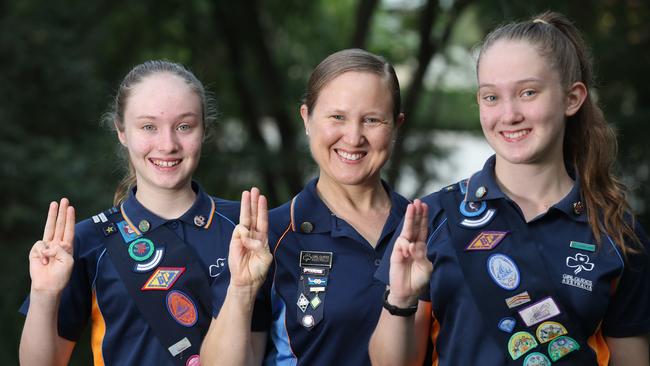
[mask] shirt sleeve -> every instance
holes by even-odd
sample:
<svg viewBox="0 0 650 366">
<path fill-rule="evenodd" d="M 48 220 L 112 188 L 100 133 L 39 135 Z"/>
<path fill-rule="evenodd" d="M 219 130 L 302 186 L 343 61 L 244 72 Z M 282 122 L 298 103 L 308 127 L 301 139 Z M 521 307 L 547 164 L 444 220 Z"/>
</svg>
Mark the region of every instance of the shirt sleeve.
<svg viewBox="0 0 650 366">
<path fill-rule="evenodd" d="M 624 270 L 615 293 L 610 303 L 603 321 L 603 332 L 606 336 L 615 337 L 628 337 L 650 334 L 650 241 L 641 226 L 637 224 L 635 228 L 636 233 L 640 240 L 643 248 L 642 252 L 628 255 Z"/>
</svg>

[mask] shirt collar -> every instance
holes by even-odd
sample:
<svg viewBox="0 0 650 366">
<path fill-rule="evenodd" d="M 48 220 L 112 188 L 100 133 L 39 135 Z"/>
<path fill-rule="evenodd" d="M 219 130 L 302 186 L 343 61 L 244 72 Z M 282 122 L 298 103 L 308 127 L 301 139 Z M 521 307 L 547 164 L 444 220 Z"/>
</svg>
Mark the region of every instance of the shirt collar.
<svg viewBox="0 0 650 366">
<path fill-rule="evenodd" d="M 305 233 L 323 233 L 332 231 L 334 220 L 332 220 L 333 214 L 320 198 L 316 191 L 317 177 L 309 182 L 299 194 L 292 200 L 291 207 L 291 218 L 292 230 Z M 386 182 L 382 181 L 382 184 L 388 193 L 391 200 L 391 208 L 387 222 L 384 228 L 384 232 L 388 233 L 392 232 L 401 220 L 405 211 L 409 201 L 394 191 Z M 385 233 L 381 233 L 383 238 Z"/>
<path fill-rule="evenodd" d="M 135 194 L 138 187 L 134 187 L 129 193 L 128 198 L 120 206 L 121 213 L 127 223 L 135 230 L 138 235 L 143 231 L 150 231 L 171 220 L 166 220 L 158 216 L 147 209 L 136 199 Z M 212 222 L 215 212 L 215 205 L 214 201 L 202 188 L 199 184 L 193 181 L 191 185 L 193 190 L 196 194 L 196 199 L 192 206 L 182 215 L 177 219 L 191 225 L 208 229 Z"/>
<path fill-rule="evenodd" d="M 501 190 L 496 182 L 494 171 L 496 159 L 496 155 L 492 155 L 486 162 L 481 170 L 473 174 L 467 182 L 467 187 L 464 201 L 471 202 L 478 202 L 496 199 L 501 199 L 508 198 Z M 572 189 L 564 198 L 550 208 L 562 211 L 569 217 L 574 220 L 582 222 L 587 222 L 588 218 L 585 212 L 584 203 L 581 199 L 580 183 L 579 176 L 570 170 L 569 174 L 574 180 L 574 184 Z M 486 192 L 481 196 L 481 190 Z"/>
</svg>

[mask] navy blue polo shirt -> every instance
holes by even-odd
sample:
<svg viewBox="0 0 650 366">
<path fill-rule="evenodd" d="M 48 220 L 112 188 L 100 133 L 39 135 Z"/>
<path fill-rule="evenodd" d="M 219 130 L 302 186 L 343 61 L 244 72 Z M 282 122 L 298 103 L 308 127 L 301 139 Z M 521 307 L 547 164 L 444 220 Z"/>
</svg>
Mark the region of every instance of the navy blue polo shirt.
<svg viewBox="0 0 650 366">
<path fill-rule="evenodd" d="M 271 211 L 269 215 L 270 224 L 269 243 L 274 255 L 274 260 L 254 313 L 252 327 L 253 331 L 268 331 L 270 336 L 265 364 L 274 365 L 369 365 L 368 343 L 379 317 L 385 285 L 373 276 L 387 247 L 388 243 L 404 214 L 408 201 L 385 185 L 391 199 L 392 207 L 375 249 L 348 223 L 331 213 L 316 192 L 317 179 L 313 179 L 292 201 Z"/>
<path fill-rule="evenodd" d="M 494 178 L 494 156 L 488 160 L 483 169 L 469 179 L 422 198 L 429 207 L 429 237 L 427 243 L 427 256 L 434 268 L 426 296 L 432 303 L 433 324 L 431 334 L 435 347 L 432 357 L 434 365 L 467 365 L 544 364 L 542 360 L 555 358 L 553 365 L 606 365 L 609 354 L 604 336 L 623 337 L 644 335 L 650 333 L 650 261 L 647 254 L 632 255 L 625 262 L 621 252 L 605 234 L 598 246 L 592 232 L 581 200 L 578 181 L 570 193 L 546 212 L 527 223 L 517 205 L 500 190 Z M 392 244 L 375 276 L 387 284 Z M 636 231 L 648 253 L 650 249 L 646 235 L 639 226 Z M 581 353 L 566 352 L 578 347 Z"/>
<path fill-rule="evenodd" d="M 59 336 L 72 341 L 78 341 L 86 324 L 91 321 L 91 343 L 95 365 L 173 365 L 166 349 L 159 341 L 131 298 L 112 261 L 105 246 L 105 238 L 92 221 L 101 218 L 101 214 L 78 223 L 75 228 L 74 249 L 74 265 L 70 280 L 61 297 L 58 324 Z M 196 200 L 192 207 L 178 219 L 166 220 L 155 215 L 139 203 L 135 197 L 135 187 L 116 214 L 130 224 L 133 232 L 146 225 L 149 232 L 162 225 L 166 226 L 195 251 L 211 284 L 219 276 L 227 276 L 226 263 L 229 243 L 239 212 L 239 203 L 211 197 L 194 181 L 191 186 L 197 194 Z M 27 299 L 19 311 L 26 315 L 29 304 Z M 218 310 L 213 304 L 213 313 L 215 317 Z M 217 287 L 212 287 L 213 297 L 217 297 L 215 293 Z"/>
</svg>

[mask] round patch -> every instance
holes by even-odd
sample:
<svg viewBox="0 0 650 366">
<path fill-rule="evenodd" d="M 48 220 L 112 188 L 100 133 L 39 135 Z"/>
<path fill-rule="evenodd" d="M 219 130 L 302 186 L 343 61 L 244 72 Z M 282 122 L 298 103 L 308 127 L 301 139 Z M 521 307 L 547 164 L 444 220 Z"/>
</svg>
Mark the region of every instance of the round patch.
<svg viewBox="0 0 650 366">
<path fill-rule="evenodd" d="M 479 203 L 477 202 L 471 202 L 461 201 L 459 209 L 462 215 L 466 217 L 475 217 L 481 215 L 485 211 L 487 207 L 487 203 L 484 201 Z"/>
<path fill-rule="evenodd" d="M 516 320 L 512 317 L 508 317 L 501 319 L 498 324 L 498 328 L 503 331 L 508 333 L 512 332 L 516 324 Z"/>
<path fill-rule="evenodd" d="M 196 306 L 192 300 L 187 295 L 180 291 L 176 290 L 172 290 L 167 294 L 166 301 L 167 308 L 171 316 L 180 324 L 186 327 L 191 327 L 197 322 L 198 314 Z"/>
<path fill-rule="evenodd" d="M 150 258 L 154 252 L 154 245 L 152 241 L 144 238 L 140 238 L 135 240 L 129 245 L 128 252 L 131 258 L 139 262 L 144 261 Z"/>
<path fill-rule="evenodd" d="M 579 345 L 575 340 L 570 337 L 566 336 L 560 336 L 550 342 L 548 348 L 548 353 L 552 361 L 554 362 L 567 355 L 567 354 L 580 349 Z"/>
<path fill-rule="evenodd" d="M 520 276 L 517 265 L 515 263 L 511 258 L 503 254 L 497 254 L 499 253 L 490 255 L 487 262 L 488 272 L 495 283 L 504 289 L 509 290 L 513 290 L 517 288 L 520 282 Z"/>
<path fill-rule="evenodd" d="M 551 361 L 543 354 L 538 352 L 534 352 L 524 358 L 524 362 L 523 365 L 526 366 L 551 366 Z"/>
<path fill-rule="evenodd" d="M 550 341 L 559 336 L 564 335 L 568 333 L 566 329 L 562 324 L 552 321 L 547 321 L 540 324 L 536 330 L 536 334 L 538 339 L 542 344 Z"/>
<path fill-rule="evenodd" d="M 523 332 L 518 332 L 511 336 L 508 343 L 508 350 L 513 360 L 515 360 L 519 358 L 529 351 L 537 346 L 538 344 L 534 338 L 530 333 L 521 331 Z"/>
<path fill-rule="evenodd" d="M 198 355 L 191 355 L 193 356 L 189 357 L 186 363 L 186 366 L 200 366 L 200 356 Z"/>
</svg>

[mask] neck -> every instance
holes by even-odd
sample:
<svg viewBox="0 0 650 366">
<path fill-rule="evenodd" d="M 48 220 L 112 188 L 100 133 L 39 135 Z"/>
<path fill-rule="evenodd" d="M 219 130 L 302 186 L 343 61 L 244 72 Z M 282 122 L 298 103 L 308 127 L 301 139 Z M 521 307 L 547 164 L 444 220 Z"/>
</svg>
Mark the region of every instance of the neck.
<svg viewBox="0 0 650 366">
<path fill-rule="evenodd" d="M 527 221 L 546 211 L 569 193 L 573 186 L 574 182 L 568 174 L 562 160 L 558 159 L 551 163 L 529 164 L 511 164 L 497 157 L 495 168 L 495 175 L 497 183 L 503 192 L 511 199 L 517 203 L 522 210 Z"/>
<path fill-rule="evenodd" d="M 137 200 L 147 209 L 158 216 L 164 219 L 176 219 L 185 213 L 194 203 L 196 199 L 196 194 L 191 187 L 191 183 L 188 182 L 186 186 L 180 189 L 152 189 L 143 185 L 137 185 L 137 190 L 135 195 Z"/>
<path fill-rule="evenodd" d="M 388 207 L 390 209 L 391 202 L 388 194 L 381 183 L 379 177 L 375 181 L 368 184 L 352 185 L 345 185 L 334 182 L 322 174 L 316 186 L 317 192 L 319 196 L 333 213 L 340 217 L 346 218 L 346 213 L 355 212 L 361 213 Z"/>
</svg>

